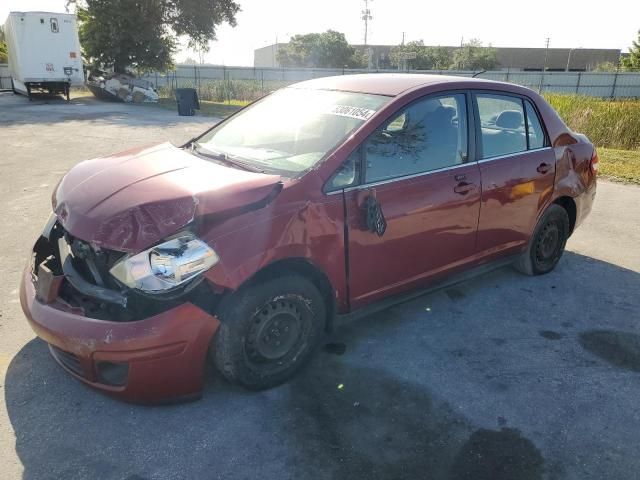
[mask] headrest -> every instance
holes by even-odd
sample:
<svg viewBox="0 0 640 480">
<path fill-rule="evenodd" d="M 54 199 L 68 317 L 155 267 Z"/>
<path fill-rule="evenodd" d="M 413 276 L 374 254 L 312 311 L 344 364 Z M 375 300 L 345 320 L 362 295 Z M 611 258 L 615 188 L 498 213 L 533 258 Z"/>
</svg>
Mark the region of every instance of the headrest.
<svg viewBox="0 0 640 480">
<path fill-rule="evenodd" d="M 456 110 L 455 107 L 448 105 L 443 105 L 445 106 L 440 106 L 436 111 L 436 115 L 439 117 L 444 119 L 450 121 L 454 118 L 456 114 Z"/>
<path fill-rule="evenodd" d="M 520 127 L 523 123 L 523 116 L 521 112 L 516 110 L 506 110 L 499 114 L 496 120 L 496 126 L 503 128 L 516 129 Z"/>
</svg>

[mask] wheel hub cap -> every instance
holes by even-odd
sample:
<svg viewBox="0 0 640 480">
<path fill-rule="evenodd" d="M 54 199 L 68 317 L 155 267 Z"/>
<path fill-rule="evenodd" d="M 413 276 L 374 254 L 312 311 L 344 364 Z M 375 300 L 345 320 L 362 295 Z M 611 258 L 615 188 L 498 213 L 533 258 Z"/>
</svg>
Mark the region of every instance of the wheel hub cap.
<svg viewBox="0 0 640 480">
<path fill-rule="evenodd" d="M 296 344 L 301 332 L 301 323 L 300 314 L 294 303 L 284 302 L 272 302 L 256 314 L 254 325 L 255 325 L 253 346 L 257 354 L 264 359 L 271 360 L 275 360 L 284 357 L 292 348 Z"/>
<path fill-rule="evenodd" d="M 556 252 L 559 242 L 560 234 L 557 225 L 553 224 L 548 224 L 545 228 L 543 233 L 540 238 L 537 250 L 539 259 L 544 260 L 551 258 Z"/>
</svg>

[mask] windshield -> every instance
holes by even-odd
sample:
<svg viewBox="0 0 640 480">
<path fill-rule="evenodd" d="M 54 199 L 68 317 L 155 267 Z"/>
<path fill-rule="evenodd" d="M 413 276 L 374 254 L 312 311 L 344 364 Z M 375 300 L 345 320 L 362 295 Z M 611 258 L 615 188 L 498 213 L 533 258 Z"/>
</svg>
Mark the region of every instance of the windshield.
<svg viewBox="0 0 640 480">
<path fill-rule="evenodd" d="M 261 171 L 294 177 L 314 166 L 391 98 L 383 96 L 348 92 L 287 88 L 276 92 L 251 106 L 206 134 L 198 142 L 196 146 L 207 152 L 238 160 Z"/>
</svg>

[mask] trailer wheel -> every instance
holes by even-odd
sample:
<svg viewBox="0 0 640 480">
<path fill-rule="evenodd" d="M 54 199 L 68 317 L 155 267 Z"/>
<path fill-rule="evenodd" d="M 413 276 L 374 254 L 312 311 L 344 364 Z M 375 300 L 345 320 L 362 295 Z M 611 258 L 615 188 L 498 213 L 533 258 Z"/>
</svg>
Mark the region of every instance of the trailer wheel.
<svg viewBox="0 0 640 480">
<path fill-rule="evenodd" d="M 33 100 L 32 95 L 31 88 L 30 84 L 26 83 L 25 85 L 27 90 L 27 94 L 29 101 L 31 101 Z"/>
</svg>

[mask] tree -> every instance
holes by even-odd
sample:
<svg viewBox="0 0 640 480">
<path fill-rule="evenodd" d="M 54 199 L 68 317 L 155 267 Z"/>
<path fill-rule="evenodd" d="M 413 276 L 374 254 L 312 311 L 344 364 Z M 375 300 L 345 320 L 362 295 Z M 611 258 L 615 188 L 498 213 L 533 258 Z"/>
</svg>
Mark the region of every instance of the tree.
<svg viewBox="0 0 640 480">
<path fill-rule="evenodd" d="M 5 40 L 4 32 L 2 26 L 0 26 L 0 63 L 8 63 L 8 53 L 7 46 Z"/>
<path fill-rule="evenodd" d="M 425 46 L 423 40 L 409 42 L 405 45 L 400 45 L 392 49 L 390 53 L 391 63 L 394 67 L 398 67 L 402 68 L 405 64 L 409 69 L 424 70 L 439 70 L 448 69 L 452 62 L 451 53 L 446 47 L 431 47 Z"/>
<path fill-rule="evenodd" d="M 597 72 L 616 72 L 619 68 L 618 64 L 609 61 L 605 61 L 605 62 L 600 63 L 595 66 L 592 71 Z"/>
<path fill-rule="evenodd" d="M 628 71 L 640 71 L 640 31 L 638 31 L 638 37 L 636 41 L 632 41 L 632 45 L 629 49 L 629 54 L 621 58 L 621 66 L 623 70 Z"/>
<path fill-rule="evenodd" d="M 288 67 L 307 67 L 336 68 L 360 66 L 364 60 L 361 54 L 357 54 L 355 49 L 348 44 L 343 33 L 331 30 L 321 33 L 313 33 L 301 35 L 294 35 L 287 44 L 279 48 L 276 57 L 279 64 Z"/>
<path fill-rule="evenodd" d="M 241 7 L 232 0 L 71 0 L 76 3 L 79 23 L 79 35 L 84 54 L 90 63 L 99 64 L 104 67 L 113 67 L 114 71 L 123 73 L 129 68 L 141 71 L 168 68 L 172 63 L 172 56 L 176 49 L 179 37 L 186 37 L 190 48 L 208 49 L 208 42 L 215 39 L 217 26 L 225 22 L 235 27 L 235 16 Z"/>
<path fill-rule="evenodd" d="M 498 64 L 496 49 L 490 47 L 484 47 L 479 39 L 472 39 L 467 43 L 462 45 L 462 47 L 456 50 L 453 56 L 453 62 L 450 67 L 451 69 L 466 70 L 490 70 L 496 68 Z"/>
</svg>

